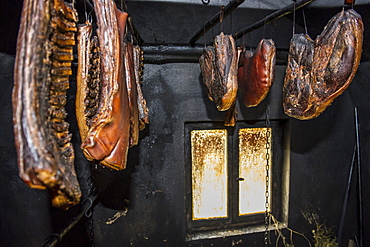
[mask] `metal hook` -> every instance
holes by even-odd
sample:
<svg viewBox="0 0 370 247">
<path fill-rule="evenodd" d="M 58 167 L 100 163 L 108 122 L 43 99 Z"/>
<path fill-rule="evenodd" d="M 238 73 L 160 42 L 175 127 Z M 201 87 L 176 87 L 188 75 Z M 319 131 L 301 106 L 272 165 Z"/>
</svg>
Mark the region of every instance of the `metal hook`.
<svg viewBox="0 0 370 247">
<path fill-rule="evenodd" d="M 89 218 L 89 216 L 90 218 L 92 214 L 92 210 L 90 210 L 93 204 L 93 202 L 91 198 L 86 198 L 84 202 L 89 201 L 90 203 L 90 204 L 86 209 L 85 213 L 85 217 Z"/>
</svg>

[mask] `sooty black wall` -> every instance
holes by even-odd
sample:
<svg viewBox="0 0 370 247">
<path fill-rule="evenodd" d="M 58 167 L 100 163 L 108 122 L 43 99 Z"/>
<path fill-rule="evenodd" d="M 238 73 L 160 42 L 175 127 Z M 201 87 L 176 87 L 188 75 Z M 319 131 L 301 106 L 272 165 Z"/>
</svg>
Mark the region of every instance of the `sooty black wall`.
<svg viewBox="0 0 370 247">
<path fill-rule="evenodd" d="M 75 164 L 83 194 L 83 201 L 88 195 L 91 170 L 95 178 L 95 185 L 99 192 L 99 201 L 93 213 L 93 239 L 96 246 L 235 246 L 263 246 L 263 233 L 248 234 L 222 238 L 186 241 L 187 228 L 186 215 L 186 139 L 185 124 L 189 122 L 223 122 L 225 114 L 217 111 L 213 103 L 208 100 L 205 89 L 201 82 L 199 65 L 195 63 L 171 63 L 161 65 L 145 64 L 143 90 L 150 113 L 150 124 L 141 132 L 139 145 L 130 149 L 127 169 L 118 173 L 87 162 L 79 148 L 80 142 L 74 113 L 75 85 L 73 80 L 69 91 L 67 108 L 76 156 Z M 247 109 L 238 102 L 239 122 L 265 120 L 265 108 L 269 105 L 271 120 L 284 120 L 290 128 L 290 173 L 288 227 L 312 240 L 312 230 L 316 229 L 315 221 L 332 229 L 333 234 L 338 234 L 339 226 L 356 138 L 354 107 L 358 108 L 360 146 L 362 171 L 362 195 L 364 211 L 363 223 L 370 221 L 370 215 L 367 211 L 370 202 L 369 193 L 370 125 L 370 62 L 362 62 L 350 87 L 329 106 L 325 112 L 314 120 L 302 121 L 290 118 L 282 112 L 282 88 L 285 71 L 285 66 L 277 66 L 275 82 L 267 98 L 257 107 Z M 51 207 L 48 191 L 29 189 L 18 176 L 12 121 L 11 100 L 16 33 L 19 22 L 20 1 L 14 1 L 14 5 L 7 2 L 0 15 L 2 36 L 0 52 L 0 246 L 41 246 L 47 237 L 63 228 L 78 213 L 79 205 L 65 212 Z M 128 2 L 134 20 L 146 41 L 162 43 L 188 41 L 197 24 L 202 24 L 217 11 L 216 7 L 205 9 L 198 6 L 166 5 L 158 3 L 146 3 L 144 12 L 141 3 Z M 359 232 L 358 176 L 356 158 L 345 217 L 341 246 L 346 246 L 349 239 L 357 240 Z M 91 246 L 91 230 L 84 216 L 81 221 L 63 238 L 59 246 Z M 267 27 L 266 33 L 274 39 L 280 48 L 288 48 L 292 25 L 289 18 L 283 18 Z M 234 23 L 225 22 L 224 29 L 238 30 L 246 25 L 235 21 L 243 16 L 252 22 L 258 20 L 272 11 L 246 10 L 247 14 L 238 9 L 233 16 Z M 302 236 L 293 233 L 294 246 L 310 246 Z M 264 30 L 260 30 L 246 37 L 256 45 Z M 367 9 L 362 7 L 365 24 L 365 36 L 369 36 L 368 25 L 369 21 Z M 364 224 L 365 246 L 370 245 L 370 227 Z M 314 25 L 317 30 L 322 30 L 323 24 L 312 24 L 314 17 L 306 23 Z M 274 246 L 277 237 L 272 231 L 271 240 Z M 175 24 L 187 26 L 182 33 Z M 174 23 L 177 19 L 181 20 L 165 29 L 166 23 Z M 187 21 L 182 17 L 191 15 L 191 20 Z M 289 230 L 283 230 L 284 235 L 289 237 Z M 209 32 L 205 40 L 212 40 Z M 181 18 L 172 15 L 175 10 Z M 212 32 L 220 30 L 216 26 Z M 363 57 L 369 57 L 368 51 Z M 320 13 L 327 13 L 324 8 Z M 280 238 L 279 246 L 283 246 Z M 296 29 L 303 30 L 302 26 Z"/>
<path fill-rule="evenodd" d="M 199 65 L 190 63 L 182 64 L 145 65 L 143 89 L 150 112 L 150 123 L 141 134 L 139 145 L 131 149 L 129 155 L 128 170 L 122 172 L 110 171 L 99 166 L 93 171 L 96 178 L 96 185 L 100 191 L 99 202 L 94 211 L 94 241 L 97 246 L 230 246 L 237 244 L 241 246 L 263 246 L 263 233 L 259 233 L 223 238 L 186 242 L 185 187 L 185 137 L 184 122 L 224 121 L 224 113 L 217 112 L 213 103 L 207 99 L 205 89 L 201 83 Z M 356 140 L 355 129 L 354 106 L 358 107 L 358 115 L 360 122 L 361 157 L 363 186 L 364 222 L 370 219 L 366 210 L 369 205 L 369 174 L 368 169 L 370 134 L 368 97 L 370 89 L 370 63 L 362 63 L 350 87 L 318 118 L 307 121 L 291 119 L 284 115 L 281 104 L 281 91 L 285 70 L 284 66 L 278 66 L 276 80 L 268 97 L 262 104 L 254 108 L 247 109 L 238 103 L 239 113 L 239 120 L 264 120 L 267 104 L 271 110 L 271 119 L 289 119 L 291 132 L 290 145 L 289 227 L 312 240 L 311 232 L 315 227 L 313 219 L 332 228 L 333 233 L 337 233 L 340 219 L 352 156 Z M 14 60 L 12 56 L 1 54 L 1 95 L 0 137 L 1 163 L 0 242 L 2 246 L 40 246 L 50 234 L 60 229 L 77 212 L 77 207 L 65 212 L 50 207 L 48 192 L 28 188 L 17 175 L 16 156 L 12 132 L 11 111 L 12 68 Z M 342 246 L 346 246 L 348 239 L 355 239 L 358 232 L 357 214 L 358 210 L 356 185 L 357 173 L 355 169 L 352 183 L 345 220 Z M 83 190 L 86 195 L 86 173 L 92 165 L 86 162 L 78 149 L 79 139 L 73 116 L 73 104 L 68 108 L 76 153 L 76 165 Z M 61 241 L 60 246 L 89 246 L 90 237 L 85 218 Z M 295 246 L 308 246 L 307 242 L 298 235 L 294 235 Z M 365 225 L 365 245 L 370 243 L 367 233 L 370 229 Z M 73 101 L 74 95 L 70 93 L 69 100 Z M 273 243 L 277 237 L 271 234 Z"/>
</svg>

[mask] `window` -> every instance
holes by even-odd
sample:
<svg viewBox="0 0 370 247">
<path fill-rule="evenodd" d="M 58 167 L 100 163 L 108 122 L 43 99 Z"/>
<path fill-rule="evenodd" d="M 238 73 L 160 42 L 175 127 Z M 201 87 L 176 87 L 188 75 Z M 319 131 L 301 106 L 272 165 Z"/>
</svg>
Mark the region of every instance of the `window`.
<svg viewBox="0 0 370 247">
<path fill-rule="evenodd" d="M 271 159 L 273 156 L 270 143 L 272 142 L 271 137 L 271 128 L 261 127 L 259 128 L 242 128 L 238 130 L 239 147 L 238 145 L 239 153 L 238 155 L 239 159 L 238 165 L 239 173 L 239 206 L 238 215 L 244 215 L 262 213 L 266 211 L 266 174 L 269 173 L 269 177 L 271 177 Z M 271 187 L 270 180 L 268 180 L 268 193 L 271 194 Z M 269 162 L 268 172 L 266 168 L 267 162 Z M 269 159 L 265 158 L 268 154 Z M 270 201 L 267 206 L 269 208 Z"/>
<path fill-rule="evenodd" d="M 188 240 L 192 240 L 242 234 L 264 230 L 264 216 L 266 208 L 266 199 L 268 200 L 268 209 L 280 222 L 287 223 L 289 171 L 288 155 L 284 155 L 284 150 L 289 150 L 289 132 L 287 120 L 271 121 L 271 128 L 266 128 L 264 121 L 246 122 L 237 122 L 235 127 L 226 127 L 219 123 L 185 123 L 187 159 L 186 166 L 186 200 Z M 266 198 L 266 169 L 267 159 L 268 154 L 269 165 L 268 182 L 269 196 Z"/>
<path fill-rule="evenodd" d="M 192 176 L 192 220 L 208 219 L 213 218 L 224 218 L 228 216 L 227 203 L 227 192 L 228 188 L 227 183 L 228 178 L 227 167 L 227 131 L 224 129 L 215 129 L 211 130 L 191 130 Z"/>
</svg>

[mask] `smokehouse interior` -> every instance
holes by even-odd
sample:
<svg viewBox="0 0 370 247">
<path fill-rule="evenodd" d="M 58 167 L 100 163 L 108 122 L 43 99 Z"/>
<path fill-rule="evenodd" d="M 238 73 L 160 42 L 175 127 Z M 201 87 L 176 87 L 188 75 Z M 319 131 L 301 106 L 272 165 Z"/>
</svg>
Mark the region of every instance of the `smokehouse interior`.
<svg viewBox="0 0 370 247">
<path fill-rule="evenodd" d="M 95 246 L 178 247 L 259 247 L 263 246 L 302 247 L 365 247 L 370 245 L 370 162 L 370 1 L 362 0 L 2 0 L 0 7 L 0 246 L 8 247 L 41 246 L 73 247 Z"/>
</svg>

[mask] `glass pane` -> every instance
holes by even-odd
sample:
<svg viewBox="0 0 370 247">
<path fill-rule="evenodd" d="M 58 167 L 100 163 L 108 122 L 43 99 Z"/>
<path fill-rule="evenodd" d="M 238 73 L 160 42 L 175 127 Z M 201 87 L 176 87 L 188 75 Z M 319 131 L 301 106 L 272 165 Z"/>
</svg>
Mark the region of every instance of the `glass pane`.
<svg viewBox="0 0 370 247">
<path fill-rule="evenodd" d="M 269 163 L 270 167 L 269 171 L 271 171 L 271 159 L 272 155 L 271 146 L 271 128 L 247 128 L 239 130 L 239 177 L 245 179 L 239 182 L 239 215 L 243 215 L 262 212 L 266 210 L 265 205 L 266 199 L 265 195 L 266 187 L 266 162 L 267 164 L 266 155 L 267 151 L 266 147 L 267 139 L 267 130 L 270 130 L 269 141 L 270 145 L 269 152 Z M 269 192 L 269 198 L 271 198 L 271 194 Z M 271 203 L 269 203 L 270 207 Z"/>
<path fill-rule="evenodd" d="M 195 130 L 191 131 L 191 144 L 192 166 L 192 206 L 193 220 L 227 217 L 227 150 L 227 131 L 224 129 L 214 129 L 212 130 Z"/>
</svg>

